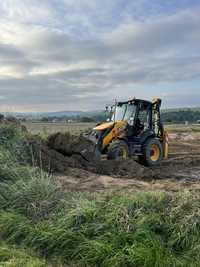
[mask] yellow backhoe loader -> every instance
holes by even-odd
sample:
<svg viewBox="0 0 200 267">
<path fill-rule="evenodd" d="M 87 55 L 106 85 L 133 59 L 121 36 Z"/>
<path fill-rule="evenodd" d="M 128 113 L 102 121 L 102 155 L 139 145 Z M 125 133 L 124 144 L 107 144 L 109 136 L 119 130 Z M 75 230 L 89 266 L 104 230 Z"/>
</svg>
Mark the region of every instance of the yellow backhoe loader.
<svg viewBox="0 0 200 267">
<path fill-rule="evenodd" d="M 110 109 L 110 115 L 107 122 L 97 125 L 87 137 L 90 140 L 95 144 L 95 152 L 96 158 L 100 157 L 102 154 L 106 154 L 109 160 L 113 160 L 126 159 L 132 156 L 138 156 L 139 162 L 147 166 L 155 166 L 168 157 L 168 137 L 167 133 L 164 129 L 161 119 L 160 109 L 161 105 L 161 99 L 157 98 L 153 98 L 152 102 L 134 98 L 124 102 L 116 102 Z"/>
</svg>

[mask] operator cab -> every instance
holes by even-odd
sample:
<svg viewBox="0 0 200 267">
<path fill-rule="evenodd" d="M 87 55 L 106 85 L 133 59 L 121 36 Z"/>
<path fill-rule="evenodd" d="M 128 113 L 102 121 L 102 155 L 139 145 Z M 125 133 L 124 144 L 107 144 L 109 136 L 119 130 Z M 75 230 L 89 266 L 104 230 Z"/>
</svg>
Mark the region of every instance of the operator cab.
<svg viewBox="0 0 200 267">
<path fill-rule="evenodd" d="M 118 102 L 114 107 L 113 113 L 111 119 L 111 121 L 127 121 L 127 125 L 128 135 L 130 138 L 134 136 L 138 136 L 143 132 L 148 129 L 152 129 L 152 103 L 148 101 L 137 99 L 133 99 L 125 102 Z"/>
</svg>

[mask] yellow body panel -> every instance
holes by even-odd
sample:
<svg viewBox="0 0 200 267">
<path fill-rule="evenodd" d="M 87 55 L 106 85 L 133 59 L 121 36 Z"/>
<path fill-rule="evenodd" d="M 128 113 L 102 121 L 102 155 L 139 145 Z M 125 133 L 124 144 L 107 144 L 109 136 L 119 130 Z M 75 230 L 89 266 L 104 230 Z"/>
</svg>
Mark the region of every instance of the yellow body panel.
<svg viewBox="0 0 200 267">
<path fill-rule="evenodd" d="M 169 149 L 169 137 L 167 132 L 165 130 L 163 138 L 163 147 L 164 155 L 164 159 L 168 159 Z"/>
<path fill-rule="evenodd" d="M 105 122 L 107 123 L 103 123 L 95 127 L 94 130 L 100 130 L 98 131 L 104 130 L 113 126 L 114 122 Z"/>
<path fill-rule="evenodd" d="M 102 150 L 107 147 L 112 140 L 115 139 L 121 135 L 124 129 L 122 128 L 128 123 L 125 121 L 117 121 L 115 122 L 109 122 L 103 123 L 95 127 L 94 130 L 96 130 L 100 131 L 108 129 L 112 127 L 113 127 L 112 129 L 104 138 L 102 146 Z"/>
<path fill-rule="evenodd" d="M 121 132 L 120 129 L 124 129 L 123 128 L 126 124 L 128 122 L 124 121 L 118 121 L 114 123 L 114 127 L 113 128 L 105 137 L 103 141 L 102 149 L 103 149 L 108 146 L 111 141 L 119 136 Z"/>
</svg>

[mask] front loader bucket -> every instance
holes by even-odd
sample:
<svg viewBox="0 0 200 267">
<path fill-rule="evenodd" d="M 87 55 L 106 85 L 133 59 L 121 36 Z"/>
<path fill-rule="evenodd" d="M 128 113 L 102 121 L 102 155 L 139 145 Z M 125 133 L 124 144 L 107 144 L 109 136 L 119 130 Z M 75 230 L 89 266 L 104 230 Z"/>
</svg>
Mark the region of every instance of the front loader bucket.
<svg viewBox="0 0 200 267">
<path fill-rule="evenodd" d="M 86 148 L 81 151 L 80 150 L 80 155 L 86 160 L 89 162 L 98 161 L 101 159 L 101 153 L 97 147 L 97 146 L 94 145 L 94 149 L 93 150 Z"/>
<path fill-rule="evenodd" d="M 55 150 L 64 155 L 70 157 L 74 155 L 78 155 L 82 156 L 83 159 L 89 162 L 96 161 L 100 159 L 101 154 L 99 151 L 95 142 L 85 135 L 79 136 L 80 137 L 69 135 L 71 134 L 65 133 L 57 133 L 50 136 L 49 137 L 47 143 L 50 148 Z"/>
<path fill-rule="evenodd" d="M 92 133 L 87 134 L 85 133 L 84 133 L 81 138 L 82 139 L 84 148 L 80 151 L 81 156 L 86 160 L 90 162 L 95 161 L 97 161 L 101 159 L 101 153 L 96 142 L 97 141 Z"/>
</svg>

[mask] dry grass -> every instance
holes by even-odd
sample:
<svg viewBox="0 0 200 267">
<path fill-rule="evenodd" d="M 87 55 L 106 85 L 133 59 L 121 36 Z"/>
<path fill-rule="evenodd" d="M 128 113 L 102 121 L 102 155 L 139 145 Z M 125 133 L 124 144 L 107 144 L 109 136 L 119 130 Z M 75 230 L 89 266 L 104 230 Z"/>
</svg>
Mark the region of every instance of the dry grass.
<svg viewBox="0 0 200 267">
<path fill-rule="evenodd" d="M 74 123 L 60 122 L 32 122 L 31 121 L 23 123 L 32 134 L 40 134 L 45 136 L 51 134 L 58 132 L 70 132 L 71 134 L 78 135 L 82 132 L 84 132 L 94 127 L 96 123 L 78 123 L 72 122 Z M 179 133 L 186 132 L 184 133 L 200 132 L 200 125 L 196 124 L 184 125 L 186 124 L 173 124 L 169 125 L 164 126 L 168 132 Z"/>
<path fill-rule="evenodd" d="M 170 124 L 172 125 L 167 125 L 165 126 L 166 130 L 170 133 L 187 133 L 200 132 L 200 124 L 191 124 L 187 125 L 183 124 Z"/>
<path fill-rule="evenodd" d="M 27 128 L 32 134 L 38 134 L 38 133 L 46 135 L 47 134 L 52 134 L 58 132 L 69 132 L 72 134 L 79 135 L 81 131 L 82 132 L 94 127 L 95 125 L 95 123 L 76 123 L 58 122 L 52 122 L 48 123 L 40 122 L 30 122 L 32 121 L 23 123 Z"/>
</svg>

